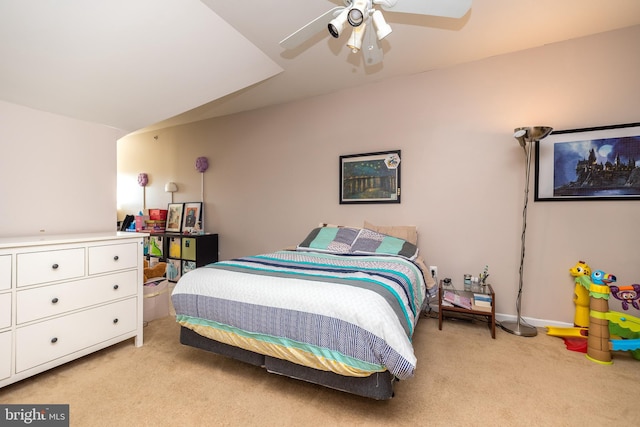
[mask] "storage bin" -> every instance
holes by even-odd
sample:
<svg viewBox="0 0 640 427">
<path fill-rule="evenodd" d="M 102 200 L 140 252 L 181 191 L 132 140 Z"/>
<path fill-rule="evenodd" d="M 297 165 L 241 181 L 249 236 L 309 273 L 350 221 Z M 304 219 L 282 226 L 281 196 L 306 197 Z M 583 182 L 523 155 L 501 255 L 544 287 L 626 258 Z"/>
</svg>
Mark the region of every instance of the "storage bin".
<svg viewBox="0 0 640 427">
<path fill-rule="evenodd" d="M 166 221 L 168 211 L 165 209 L 149 209 L 149 219 L 154 220 L 162 221 Z"/>
<path fill-rule="evenodd" d="M 170 292 L 168 280 L 163 279 L 161 280 L 147 282 L 144 286 L 143 319 L 146 323 L 169 315 L 169 302 Z"/>
</svg>

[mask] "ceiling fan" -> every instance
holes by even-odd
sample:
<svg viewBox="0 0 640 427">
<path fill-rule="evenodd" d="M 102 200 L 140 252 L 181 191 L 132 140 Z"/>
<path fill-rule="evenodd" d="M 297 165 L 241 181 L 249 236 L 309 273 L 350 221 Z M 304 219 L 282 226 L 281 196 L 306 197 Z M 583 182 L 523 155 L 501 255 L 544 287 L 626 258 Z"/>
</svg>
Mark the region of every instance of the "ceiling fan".
<svg viewBox="0 0 640 427">
<path fill-rule="evenodd" d="M 472 0 L 344 0 L 345 7 L 334 7 L 288 36 L 279 43 L 284 49 L 294 49 L 322 30 L 327 29 L 330 35 L 337 39 L 344 33 L 347 23 L 353 28 L 346 45 L 355 53 L 362 50 L 366 65 L 373 65 L 382 61 L 383 53 L 379 42 L 392 32 L 391 28 L 386 22 L 380 10 L 374 8 L 377 4 L 385 11 L 436 16 L 452 18 L 459 18 L 465 15 L 471 6 Z"/>
</svg>

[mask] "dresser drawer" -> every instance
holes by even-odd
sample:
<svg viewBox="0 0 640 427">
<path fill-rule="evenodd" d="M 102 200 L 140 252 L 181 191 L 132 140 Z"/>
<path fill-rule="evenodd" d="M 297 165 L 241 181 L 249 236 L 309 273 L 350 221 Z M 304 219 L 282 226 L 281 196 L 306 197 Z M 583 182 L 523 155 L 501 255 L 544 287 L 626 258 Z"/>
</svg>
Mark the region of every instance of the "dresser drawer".
<svg viewBox="0 0 640 427">
<path fill-rule="evenodd" d="M 97 246 L 89 248 L 89 274 L 91 275 L 133 268 L 137 268 L 140 261 L 138 258 L 138 244 L 134 242 L 130 243 Z"/>
<path fill-rule="evenodd" d="M 12 314 L 11 305 L 11 293 L 6 293 L 4 294 L 0 294 L 0 329 L 6 328 L 11 326 L 11 312 Z"/>
<path fill-rule="evenodd" d="M 16 275 L 18 287 L 69 279 L 78 278 L 84 276 L 85 264 L 85 248 L 74 248 L 72 249 L 65 249 L 18 254 L 16 260 L 17 268 Z"/>
<path fill-rule="evenodd" d="M 137 269 L 93 278 L 23 290 L 16 292 L 17 304 L 17 325 L 23 323 L 67 312 L 129 296 L 135 295 L 137 290 Z"/>
<path fill-rule="evenodd" d="M 12 352 L 11 339 L 11 331 L 7 331 L 9 332 L 0 333 L 0 380 L 7 378 L 11 375 L 11 356 Z"/>
<path fill-rule="evenodd" d="M 132 298 L 125 300 L 27 326 L 16 330 L 16 372 L 21 372 L 26 370 L 73 353 L 135 330 L 137 317 L 137 298 Z"/>
<path fill-rule="evenodd" d="M 0 255 L 0 290 L 6 290 L 11 288 L 11 255 Z"/>
</svg>

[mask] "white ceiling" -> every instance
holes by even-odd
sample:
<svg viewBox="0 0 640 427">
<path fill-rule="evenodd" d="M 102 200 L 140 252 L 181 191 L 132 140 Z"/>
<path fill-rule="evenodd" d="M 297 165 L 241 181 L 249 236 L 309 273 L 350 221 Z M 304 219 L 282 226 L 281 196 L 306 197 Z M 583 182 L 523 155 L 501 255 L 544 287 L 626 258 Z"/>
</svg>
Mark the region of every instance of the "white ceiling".
<svg viewBox="0 0 640 427">
<path fill-rule="evenodd" d="M 345 45 L 347 35 L 335 40 L 324 31 L 295 50 L 287 51 L 278 46 L 279 41 L 331 8 L 345 4 L 341 0 L 0 0 L 0 99 L 34 108 L 111 126 L 130 131 L 155 129 L 282 103 L 400 76 L 409 75 L 597 33 L 640 24 L 640 0 L 473 0 L 471 9 L 461 20 L 387 12 L 383 13 L 394 32 L 381 42 L 385 55 L 382 63 L 365 67 L 360 54 L 353 54 Z"/>
</svg>

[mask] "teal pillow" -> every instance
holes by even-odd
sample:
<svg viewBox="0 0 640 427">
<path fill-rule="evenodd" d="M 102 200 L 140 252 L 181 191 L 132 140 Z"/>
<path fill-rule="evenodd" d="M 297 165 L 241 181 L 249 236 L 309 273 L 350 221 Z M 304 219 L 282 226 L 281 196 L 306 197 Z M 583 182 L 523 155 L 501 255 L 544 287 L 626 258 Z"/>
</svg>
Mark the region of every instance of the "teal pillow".
<svg viewBox="0 0 640 427">
<path fill-rule="evenodd" d="M 358 234 L 360 230 L 348 227 L 320 227 L 312 230 L 306 238 L 298 245 L 298 249 L 315 250 L 336 253 L 347 253 L 351 252 L 351 246 Z"/>
<path fill-rule="evenodd" d="M 418 250 L 417 246 L 402 239 L 383 234 L 367 229 L 362 229 L 351 246 L 351 252 L 361 254 L 376 254 L 397 255 L 412 260 L 416 258 L 418 254 Z"/>
</svg>

